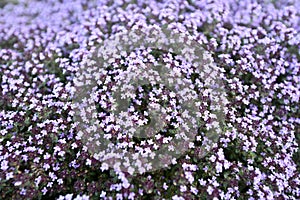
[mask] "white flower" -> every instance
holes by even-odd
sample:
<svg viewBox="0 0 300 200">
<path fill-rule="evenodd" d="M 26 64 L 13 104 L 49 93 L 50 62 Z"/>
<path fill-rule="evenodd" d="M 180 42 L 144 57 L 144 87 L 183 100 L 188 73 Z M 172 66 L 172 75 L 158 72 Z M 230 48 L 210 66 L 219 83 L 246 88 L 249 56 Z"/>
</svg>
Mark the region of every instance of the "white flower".
<svg viewBox="0 0 300 200">
<path fill-rule="evenodd" d="M 91 160 L 89 159 L 86 160 L 86 165 L 90 166 L 91 164 Z"/>
<path fill-rule="evenodd" d="M 65 200 L 72 200 L 73 194 L 68 194 L 65 196 Z"/>
<path fill-rule="evenodd" d="M 15 181 L 14 186 L 19 186 L 23 183 L 20 181 L 16 182 Z"/>
<path fill-rule="evenodd" d="M 108 166 L 109 167 L 107 163 L 102 163 L 101 168 L 100 167 L 101 171 L 108 170 Z"/>
<path fill-rule="evenodd" d="M 184 200 L 184 198 L 177 195 L 176 195 L 172 197 L 172 200 Z"/>
<path fill-rule="evenodd" d="M 212 186 L 208 186 L 207 191 L 209 195 L 211 195 L 213 191 L 213 190 Z"/>
<path fill-rule="evenodd" d="M 213 155 L 208 159 L 212 162 L 215 162 L 216 161 L 216 157 L 217 156 Z"/>
<path fill-rule="evenodd" d="M 102 191 L 100 195 L 100 198 L 102 198 L 106 197 L 106 192 L 104 191 Z"/>
</svg>

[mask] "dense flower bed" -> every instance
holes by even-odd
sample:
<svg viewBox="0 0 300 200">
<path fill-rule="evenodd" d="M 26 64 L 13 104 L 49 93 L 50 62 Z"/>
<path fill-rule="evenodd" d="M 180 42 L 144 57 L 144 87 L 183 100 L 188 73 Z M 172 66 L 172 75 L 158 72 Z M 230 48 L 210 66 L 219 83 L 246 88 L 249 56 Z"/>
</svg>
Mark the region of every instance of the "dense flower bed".
<svg viewBox="0 0 300 200">
<path fill-rule="evenodd" d="M 300 121 L 299 103 L 300 91 L 300 6 L 298 0 L 240 0 L 177 0 L 155 1 L 131 0 L 44 0 L 19 0 L 0 4 L 0 69 L 0 199 L 7 199 L 214 199 L 300 199 L 299 161 Z M 211 115 L 207 115 L 209 109 L 202 94 L 200 77 L 196 74 L 188 75 L 189 68 L 169 52 L 145 50 L 125 53 L 121 60 L 114 61 L 110 67 L 100 69 L 98 97 L 95 101 L 103 122 L 105 135 L 119 144 L 118 131 L 109 121 L 109 115 L 102 110 L 111 106 L 110 91 L 118 74 L 123 72 L 128 64 L 136 66 L 145 57 L 153 65 L 161 58 L 167 66 L 173 66 L 186 76 L 191 86 L 200 98 L 197 104 L 200 118 L 205 124 L 200 126 L 194 141 L 190 143 L 187 151 L 179 157 L 165 162 L 169 166 L 151 171 L 140 171 L 136 174 L 109 166 L 92 153 L 81 136 L 75 110 L 76 106 L 78 75 L 96 46 L 125 31 L 153 26 L 161 27 L 188 35 L 206 50 L 210 52 L 222 79 L 228 102 L 224 108 L 221 132 L 204 156 L 202 147 L 206 141 Z M 177 137 L 176 124 L 181 118 L 177 109 L 176 94 L 155 84 L 148 87 L 138 87 L 138 98 L 133 94 L 126 94 L 133 101 L 129 110 L 145 111 L 144 105 L 149 104 L 155 107 L 155 102 L 166 105 L 167 123 L 172 123 L 165 133 L 144 142 L 129 137 L 120 139 L 151 152 L 153 145 L 158 145 L 172 137 Z M 136 123 L 147 123 L 147 114 L 136 116 L 132 114 L 137 119 Z"/>
</svg>

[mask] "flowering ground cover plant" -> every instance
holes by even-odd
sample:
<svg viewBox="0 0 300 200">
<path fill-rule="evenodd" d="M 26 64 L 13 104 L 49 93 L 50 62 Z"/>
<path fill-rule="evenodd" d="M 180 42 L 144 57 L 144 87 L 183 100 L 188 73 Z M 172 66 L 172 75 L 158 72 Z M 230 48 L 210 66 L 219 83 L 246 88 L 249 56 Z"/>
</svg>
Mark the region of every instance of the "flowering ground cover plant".
<svg viewBox="0 0 300 200">
<path fill-rule="evenodd" d="M 299 110 L 300 84 L 300 6 L 298 0 L 241 0 L 174 0 L 158 1 L 124 0 L 113 1 L 107 0 L 19 0 L 15 1 L 3 1 L 0 6 L 0 199 L 300 199 L 300 156 L 299 152 L 300 138 L 300 114 Z"/>
</svg>

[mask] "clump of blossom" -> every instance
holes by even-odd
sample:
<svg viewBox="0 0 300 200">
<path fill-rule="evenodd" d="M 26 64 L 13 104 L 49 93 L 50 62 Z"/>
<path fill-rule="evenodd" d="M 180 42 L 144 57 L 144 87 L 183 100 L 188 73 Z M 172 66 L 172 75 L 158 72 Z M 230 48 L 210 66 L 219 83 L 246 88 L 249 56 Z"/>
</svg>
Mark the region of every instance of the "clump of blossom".
<svg viewBox="0 0 300 200">
<path fill-rule="evenodd" d="M 299 147 L 300 49 L 299 1 L 294 0 L 283 0 L 273 1 L 247 0 L 240 2 L 233 0 L 194 0 L 133 1 L 121 0 L 114 1 L 106 0 L 93 1 L 83 0 L 19 0 L 0 4 L 0 187 L 0 199 L 27 199 L 139 199 L 143 198 L 164 199 L 300 199 L 299 164 L 300 160 Z M 210 51 L 216 65 L 220 71 L 228 103 L 225 107 L 224 125 L 218 139 L 211 144 L 208 153 L 202 147 L 206 140 L 207 123 L 199 127 L 199 131 L 185 153 L 176 159 L 166 160 L 168 167 L 136 174 L 111 166 L 93 154 L 81 134 L 77 118 L 77 108 L 74 102 L 78 97 L 76 81 L 85 61 L 97 47 L 119 34 L 139 26 L 144 27 L 154 26 L 190 35 L 205 50 Z M 95 92 L 98 96 L 99 123 L 103 126 L 108 137 L 112 135 L 116 145 L 134 143 L 139 151 L 153 153 L 155 146 L 167 141 L 175 135 L 156 135 L 151 140 L 137 141 L 132 138 L 119 137 L 117 130 L 113 130 L 113 119 L 102 110 L 114 104 L 109 92 L 114 83 L 113 79 L 119 73 L 125 73 L 123 67 L 129 64 L 139 70 L 137 63 L 143 64 L 143 58 L 154 64 L 161 58 L 169 66 L 178 65 L 184 70 L 192 69 L 181 63 L 169 52 L 155 52 L 144 48 L 137 57 L 138 51 L 125 53 L 123 60 L 114 61 L 110 67 L 102 68 L 97 75 L 99 87 Z M 167 105 L 166 118 L 171 119 L 179 112 L 176 107 L 176 95 L 159 86 L 150 88 L 139 87 L 134 93 L 124 93 L 132 100 L 132 114 L 130 119 L 141 124 L 147 123 L 147 111 L 141 106 L 148 102 L 155 107 L 157 102 Z M 198 94 L 197 110 L 205 120 L 209 109 Z M 191 88 L 201 87 L 202 82 L 195 77 L 191 77 Z"/>
</svg>

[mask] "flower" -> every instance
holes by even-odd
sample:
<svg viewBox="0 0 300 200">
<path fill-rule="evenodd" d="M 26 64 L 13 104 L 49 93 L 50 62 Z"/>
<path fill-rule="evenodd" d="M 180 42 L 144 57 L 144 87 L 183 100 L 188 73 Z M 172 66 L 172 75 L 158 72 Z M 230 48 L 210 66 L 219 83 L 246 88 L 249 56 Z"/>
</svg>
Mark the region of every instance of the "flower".
<svg viewBox="0 0 300 200">
<path fill-rule="evenodd" d="M 299 165 L 299 139 L 297 135 L 300 122 L 299 113 L 299 36 L 299 1 L 260 1 L 256 0 L 240 2 L 230 0 L 222 1 L 187 1 L 176 0 L 143 2 L 139 1 L 89 1 L 85 0 L 63 1 L 33 1 L 20 1 L 16 4 L 5 1 L 0 6 L 0 132 L 0 173 L 1 187 L 15 186 L 0 198 L 32 199 L 39 198 L 42 194 L 50 198 L 67 199 L 114 199 L 140 199 L 146 195 L 161 199 L 195 199 L 199 197 L 215 199 L 296 199 L 300 196 Z M 181 48 L 182 44 L 203 47 L 212 53 L 203 55 L 204 60 L 214 62 L 215 66 L 198 71 L 195 63 L 189 62 L 195 53 L 191 48 Z M 147 46 L 137 46 L 138 34 L 135 42 L 122 49 L 122 45 L 130 40 L 124 36 L 129 32 L 147 35 L 144 42 L 165 44 L 154 50 Z M 162 159 L 167 168 L 155 171 L 156 167 L 145 160 L 157 162 L 161 159 L 155 152 L 173 153 L 186 148 L 186 152 L 180 157 L 167 156 Z M 175 49 L 168 48 L 169 36 L 156 41 L 155 34 L 164 29 L 169 30 L 171 36 L 179 36 Z M 210 139 L 215 137 L 209 131 L 219 126 L 219 138 L 211 143 Z M 96 55 L 109 61 L 107 66 L 97 63 Z M 169 77 L 161 75 L 161 65 L 170 70 Z M 83 96 L 87 93 L 79 112 L 76 102 Z M 94 83 L 98 86 L 91 92 L 84 87 Z M 176 140 L 189 139 L 185 144 L 175 146 Z M 85 195 L 74 188 L 89 187 Z M 158 121 L 153 120 L 157 114 L 152 110 L 157 110 L 161 117 Z M 224 91 L 223 96 L 215 93 L 216 88 Z M 191 102 L 195 104 L 190 107 L 183 106 L 184 102 Z M 122 98 L 129 98 L 120 104 L 117 93 Z M 134 152 L 134 157 L 130 158 L 125 153 Z M 89 125 L 79 122 L 78 115 Z M 113 38 L 118 38 L 119 42 L 112 44 Z M 219 74 L 209 71 L 218 68 Z M 173 54 L 180 51 L 187 56 Z M 194 137 L 188 137 L 191 132 L 195 132 Z M 113 160 L 119 165 L 113 166 Z M 144 80 L 134 81 L 139 77 Z M 144 136 L 139 138 L 137 133 Z"/>
</svg>

